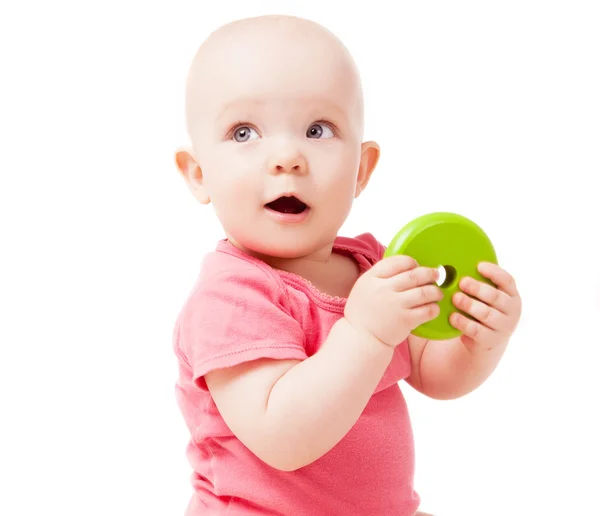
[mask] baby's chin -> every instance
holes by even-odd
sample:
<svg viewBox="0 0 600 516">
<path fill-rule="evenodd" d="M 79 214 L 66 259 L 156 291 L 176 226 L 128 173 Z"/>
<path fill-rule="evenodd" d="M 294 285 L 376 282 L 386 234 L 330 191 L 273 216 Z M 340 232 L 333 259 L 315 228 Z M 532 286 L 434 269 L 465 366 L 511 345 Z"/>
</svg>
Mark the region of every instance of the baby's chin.
<svg viewBox="0 0 600 516">
<path fill-rule="evenodd" d="M 252 236 L 250 235 L 244 235 L 237 238 L 234 236 L 229 236 L 230 241 L 239 248 L 250 254 L 262 259 L 267 262 L 273 262 L 279 260 L 292 260 L 315 256 L 324 252 L 328 254 L 336 235 L 333 235 L 328 238 L 321 233 L 317 236 L 312 236 L 308 234 L 300 235 L 291 233 L 287 235 Z"/>
</svg>

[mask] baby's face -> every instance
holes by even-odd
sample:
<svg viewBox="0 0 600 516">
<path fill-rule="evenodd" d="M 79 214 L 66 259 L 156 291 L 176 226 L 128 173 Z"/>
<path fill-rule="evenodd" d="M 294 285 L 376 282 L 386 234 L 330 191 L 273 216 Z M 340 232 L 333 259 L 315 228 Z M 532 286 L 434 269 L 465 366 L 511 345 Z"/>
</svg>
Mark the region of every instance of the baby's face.
<svg viewBox="0 0 600 516">
<path fill-rule="evenodd" d="M 354 199 L 366 182 L 377 159 L 378 151 L 376 144 L 362 144 L 362 101 L 359 81 L 351 62 L 342 49 L 330 36 L 313 29 L 306 32 L 275 29 L 261 31 L 249 29 L 230 32 L 209 47 L 191 72 L 188 108 L 190 133 L 196 154 L 195 163 L 202 173 L 196 192 L 200 201 L 212 203 L 228 237 L 235 245 L 261 255 L 283 258 L 297 258 L 315 253 L 331 244 L 348 214 Z"/>
</svg>

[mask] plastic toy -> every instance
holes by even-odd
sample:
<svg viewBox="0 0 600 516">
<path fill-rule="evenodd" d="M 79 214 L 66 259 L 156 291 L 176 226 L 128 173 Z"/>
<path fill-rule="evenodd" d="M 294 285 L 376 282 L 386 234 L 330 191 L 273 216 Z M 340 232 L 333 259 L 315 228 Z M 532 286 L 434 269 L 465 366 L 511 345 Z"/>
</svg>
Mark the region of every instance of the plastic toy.
<svg viewBox="0 0 600 516">
<path fill-rule="evenodd" d="M 445 212 L 438 212 L 424 215 L 413 220 L 398 232 L 386 250 L 385 256 L 406 255 L 415 259 L 419 265 L 440 269 L 440 278 L 438 284 L 444 293 L 444 298 L 439 302 L 440 310 L 438 317 L 416 328 L 412 333 L 417 336 L 432 340 L 447 340 L 458 336 L 462 333 L 449 323 L 450 314 L 457 310 L 466 316 L 472 318 L 455 307 L 452 301 L 453 295 L 458 291 L 461 278 L 468 276 L 491 285 L 494 284 L 478 272 L 477 267 L 479 262 L 485 261 L 497 264 L 497 257 L 493 246 L 487 235 L 477 224 L 461 215 Z"/>
</svg>

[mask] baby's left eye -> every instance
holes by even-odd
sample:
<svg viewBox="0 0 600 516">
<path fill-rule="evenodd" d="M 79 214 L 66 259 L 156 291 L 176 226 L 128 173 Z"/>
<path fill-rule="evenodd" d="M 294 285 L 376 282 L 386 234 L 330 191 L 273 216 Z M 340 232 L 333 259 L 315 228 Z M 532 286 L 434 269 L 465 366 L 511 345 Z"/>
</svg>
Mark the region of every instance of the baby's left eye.
<svg viewBox="0 0 600 516">
<path fill-rule="evenodd" d="M 317 123 L 312 125 L 311 125 L 306 134 L 307 138 L 314 138 L 318 139 L 325 138 L 333 138 L 334 134 L 331 128 L 325 124 Z"/>
</svg>

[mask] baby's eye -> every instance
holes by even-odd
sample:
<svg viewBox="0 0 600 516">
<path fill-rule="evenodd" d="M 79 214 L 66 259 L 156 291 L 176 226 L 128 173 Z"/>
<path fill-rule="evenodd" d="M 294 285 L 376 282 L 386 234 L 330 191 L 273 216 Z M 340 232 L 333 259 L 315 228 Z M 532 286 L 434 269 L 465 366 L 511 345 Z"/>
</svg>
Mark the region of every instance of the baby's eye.
<svg viewBox="0 0 600 516">
<path fill-rule="evenodd" d="M 306 134 L 307 138 L 318 138 L 316 139 L 325 138 L 333 138 L 334 134 L 331 128 L 325 124 L 317 123 L 312 125 L 311 125 Z"/>
<path fill-rule="evenodd" d="M 232 137 L 238 142 L 244 142 L 248 141 L 252 139 L 258 138 L 258 133 L 253 129 L 247 126 L 241 126 L 236 129 Z"/>
</svg>

